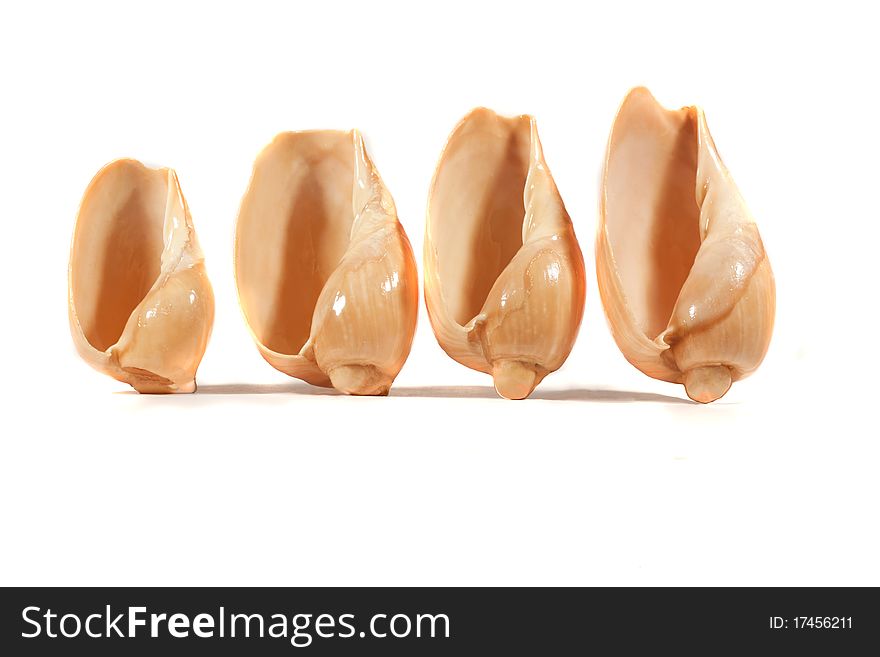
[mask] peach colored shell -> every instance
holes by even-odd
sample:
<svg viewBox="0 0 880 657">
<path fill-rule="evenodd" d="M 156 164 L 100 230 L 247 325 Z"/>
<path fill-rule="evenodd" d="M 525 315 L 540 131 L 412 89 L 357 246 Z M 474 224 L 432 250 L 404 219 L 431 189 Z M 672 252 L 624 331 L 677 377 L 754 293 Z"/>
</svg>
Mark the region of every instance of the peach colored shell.
<svg viewBox="0 0 880 657">
<path fill-rule="evenodd" d="M 418 310 L 418 278 L 412 247 L 398 219 L 394 202 L 368 155 L 359 131 L 329 131 L 282 132 L 259 154 L 239 213 L 234 250 L 236 281 L 243 314 L 260 353 L 274 368 L 318 386 L 332 386 L 351 395 L 386 395 L 411 350 Z"/>
<path fill-rule="evenodd" d="M 751 374 L 761 364 L 769 346 L 775 314 L 775 286 L 772 271 L 753 218 L 714 145 L 701 109 L 694 107 L 666 111 L 645 88 L 635 88 L 627 95 L 615 119 L 607 150 L 596 249 L 599 287 L 606 315 L 616 343 L 630 363 L 653 378 L 684 384 L 688 395 L 697 402 L 710 402 L 724 395 L 732 383 Z"/>
<path fill-rule="evenodd" d="M 559 368 L 568 356 L 577 335 L 584 308 L 585 278 L 583 259 L 571 221 L 545 161 L 534 119 L 528 116 L 506 118 L 482 107 L 469 113 L 453 131 L 437 165 L 428 202 L 424 256 L 425 301 L 436 340 L 449 356 L 466 366 L 492 375 L 499 395 L 512 399 L 526 398 L 545 376 Z"/>
<path fill-rule="evenodd" d="M 134 160 L 125 159 L 112 162 L 98 172 L 85 192 L 74 229 L 69 267 L 68 308 L 72 336 L 79 355 L 96 369 L 134 387 L 141 393 L 194 392 L 196 371 L 207 346 L 213 324 L 214 300 L 190 213 L 173 169 L 148 167 Z"/>
</svg>

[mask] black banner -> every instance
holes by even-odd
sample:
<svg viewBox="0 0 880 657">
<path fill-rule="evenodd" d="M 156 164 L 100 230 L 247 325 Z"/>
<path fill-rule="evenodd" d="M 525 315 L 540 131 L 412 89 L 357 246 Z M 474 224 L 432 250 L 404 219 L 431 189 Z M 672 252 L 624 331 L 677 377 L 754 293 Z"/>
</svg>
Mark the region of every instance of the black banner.
<svg viewBox="0 0 880 657">
<path fill-rule="evenodd" d="M 0 654 L 5 655 L 256 655 L 505 655 L 509 654 L 550 655 L 585 654 L 596 649 L 602 654 L 666 653 L 681 654 L 810 654 L 840 655 L 877 653 L 880 600 L 876 589 L 797 588 L 793 589 L 678 589 L 418 588 L 261 589 L 247 588 L 49 588 L 2 590 Z"/>
</svg>

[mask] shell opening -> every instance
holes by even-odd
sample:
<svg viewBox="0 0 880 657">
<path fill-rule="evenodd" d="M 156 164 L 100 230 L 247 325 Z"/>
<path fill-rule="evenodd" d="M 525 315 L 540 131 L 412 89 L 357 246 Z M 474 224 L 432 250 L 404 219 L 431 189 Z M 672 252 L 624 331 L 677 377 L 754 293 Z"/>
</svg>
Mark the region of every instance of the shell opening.
<svg viewBox="0 0 880 657">
<path fill-rule="evenodd" d="M 474 112 L 456 128 L 447 145 L 436 174 L 429 209 L 433 242 L 435 246 L 443 296 L 450 316 L 463 327 L 479 314 L 496 280 L 523 245 L 522 230 L 525 213 L 523 194 L 529 169 L 531 132 L 528 116 L 506 118 L 484 109 Z"/>
<path fill-rule="evenodd" d="M 697 118 L 693 107 L 671 112 L 663 109 L 645 89 L 636 89 L 628 96 L 618 115 L 611 138 L 606 171 L 605 202 L 606 231 L 626 299 L 638 327 L 651 340 L 666 330 L 680 292 L 689 274 L 700 246 L 700 210 L 695 197 L 698 155 Z"/>
<path fill-rule="evenodd" d="M 352 205 L 354 166 L 352 155 L 352 134 L 332 131 L 282 133 L 258 156 L 248 192 L 245 196 L 237 225 L 236 246 L 236 269 L 240 300 L 249 325 L 258 341 L 273 352 L 291 355 L 298 354 L 309 338 L 316 302 L 328 279 L 339 264 L 348 247 L 354 215 Z"/>
<path fill-rule="evenodd" d="M 84 336 L 91 346 L 102 352 L 117 343 L 133 311 L 148 293 L 160 274 L 163 245 L 163 228 L 168 187 L 167 170 L 149 168 L 134 160 L 121 160 L 107 166 L 98 173 L 85 194 L 76 225 L 70 268 L 70 287 L 71 301 Z"/>
</svg>

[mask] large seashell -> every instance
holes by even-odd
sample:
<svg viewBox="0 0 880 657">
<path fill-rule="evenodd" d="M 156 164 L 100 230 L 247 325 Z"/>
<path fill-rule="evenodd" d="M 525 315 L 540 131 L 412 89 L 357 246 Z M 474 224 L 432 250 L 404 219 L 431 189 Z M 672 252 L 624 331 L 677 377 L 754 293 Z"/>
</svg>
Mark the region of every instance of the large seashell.
<svg viewBox="0 0 880 657">
<path fill-rule="evenodd" d="M 73 340 L 80 355 L 95 368 L 145 393 L 194 392 L 196 371 L 207 346 L 213 322 L 214 300 L 191 218 L 174 170 L 148 167 L 134 160 L 124 159 L 109 163 L 96 174 L 85 192 L 75 225 L 69 268 L 69 316 Z"/>
<path fill-rule="evenodd" d="M 560 367 L 568 356 L 577 334 L 584 308 L 585 275 L 582 255 L 570 219 L 544 159 L 535 121 L 531 116 L 503 117 L 481 107 L 468 114 L 453 131 L 437 165 L 429 196 L 425 245 L 425 297 L 432 326 L 439 344 L 452 358 L 469 367 L 492 375 L 498 394 L 511 399 L 526 398 L 545 376 Z"/>
<path fill-rule="evenodd" d="M 359 131 L 294 131 L 280 134 L 258 155 L 236 224 L 235 269 L 241 307 L 260 353 L 274 368 L 315 385 L 332 386 L 348 394 L 385 395 L 409 354 L 416 325 L 418 305 L 417 270 L 410 243 L 397 217 L 395 205 L 367 153 Z"/>
<path fill-rule="evenodd" d="M 645 88 L 635 88 L 625 98 L 612 129 L 607 151 L 596 253 L 599 288 L 608 321 L 617 344 L 629 362 L 653 378 L 684 384 L 689 398 L 706 403 L 722 397 L 733 382 L 749 375 L 759 366 L 769 346 L 775 314 L 775 286 L 772 271 L 754 220 L 714 145 L 702 109 L 694 107 L 666 111 Z"/>
</svg>

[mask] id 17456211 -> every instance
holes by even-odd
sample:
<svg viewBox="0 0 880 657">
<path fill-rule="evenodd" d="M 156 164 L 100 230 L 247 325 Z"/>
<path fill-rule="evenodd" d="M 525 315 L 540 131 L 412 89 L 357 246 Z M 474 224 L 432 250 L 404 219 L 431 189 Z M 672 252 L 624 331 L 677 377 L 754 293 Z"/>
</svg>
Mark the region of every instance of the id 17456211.
<svg viewBox="0 0 880 657">
<path fill-rule="evenodd" d="M 852 629 L 852 617 L 799 616 L 787 618 L 779 616 L 771 616 L 769 620 L 769 625 L 771 629 L 823 629 L 827 630 L 840 629 Z"/>
</svg>

